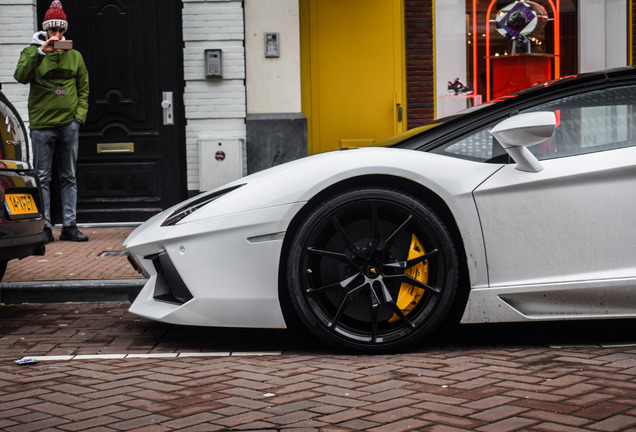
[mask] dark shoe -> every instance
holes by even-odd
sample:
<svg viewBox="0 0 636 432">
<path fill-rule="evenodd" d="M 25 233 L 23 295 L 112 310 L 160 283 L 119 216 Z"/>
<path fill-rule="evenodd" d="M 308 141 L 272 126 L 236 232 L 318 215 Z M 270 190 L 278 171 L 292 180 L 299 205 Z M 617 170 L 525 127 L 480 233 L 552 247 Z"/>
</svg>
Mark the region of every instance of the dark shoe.
<svg viewBox="0 0 636 432">
<path fill-rule="evenodd" d="M 81 242 L 84 241 L 88 241 L 88 237 L 79 231 L 76 225 L 69 226 L 64 226 L 61 231 L 60 240 Z"/>
<path fill-rule="evenodd" d="M 52 233 L 52 229 L 49 227 L 45 227 L 43 232 L 44 232 L 46 236 L 45 245 L 54 241 L 54 238 Z"/>
<path fill-rule="evenodd" d="M 470 86 L 465 86 L 457 77 L 454 82 L 448 81 L 448 95 L 468 95 L 472 94 L 473 90 Z"/>
</svg>

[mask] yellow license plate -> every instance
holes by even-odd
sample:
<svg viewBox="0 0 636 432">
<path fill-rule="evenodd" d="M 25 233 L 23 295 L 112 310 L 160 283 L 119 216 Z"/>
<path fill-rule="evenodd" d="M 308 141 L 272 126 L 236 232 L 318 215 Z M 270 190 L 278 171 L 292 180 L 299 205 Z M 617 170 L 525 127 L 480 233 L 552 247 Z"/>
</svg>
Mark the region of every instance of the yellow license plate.
<svg viewBox="0 0 636 432">
<path fill-rule="evenodd" d="M 21 194 L 11 193 L 5 195 L 5 199 L 9 213 L 13 216 L 22 215 L 38 214 L 39 212 L 34 199 L 32 195 L 28 194 Z"/>
</svg>

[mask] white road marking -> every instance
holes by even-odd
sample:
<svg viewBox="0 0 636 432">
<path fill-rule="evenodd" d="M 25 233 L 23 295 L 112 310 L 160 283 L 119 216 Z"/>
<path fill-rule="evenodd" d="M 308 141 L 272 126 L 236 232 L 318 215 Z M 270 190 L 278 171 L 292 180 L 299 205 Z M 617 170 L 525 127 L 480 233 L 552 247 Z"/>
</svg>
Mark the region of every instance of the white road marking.
<svg viewBox="0 0 636 432">
<path fill-rule="evenodd" d="M 25 356 L 21 359 L 34 359 L 37 361 L 47 361 L 96 360 L 118 359 L 163 358 L 198 357 L 218 357 L 241 356 L 277 356 L 283 353 L 279 351 L 269 351 L 265 352 L 255 351 L 253 352 L 195 352 L 173 353 L 151 353 L 141 354 L 137 353 L 131 354 L 107 354 L 85 355 L 68 355 L 36 356 Z"/>
</svg>

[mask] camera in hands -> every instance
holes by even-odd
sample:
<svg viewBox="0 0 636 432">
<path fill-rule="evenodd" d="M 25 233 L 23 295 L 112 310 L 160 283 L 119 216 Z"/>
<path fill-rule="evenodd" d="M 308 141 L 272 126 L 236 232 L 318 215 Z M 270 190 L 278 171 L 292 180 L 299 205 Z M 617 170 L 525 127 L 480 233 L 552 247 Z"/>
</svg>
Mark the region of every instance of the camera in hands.
<svg viewBox="0 0 636 432">
<path fill-rule="evenodd" d="M 69 50 L 73 48 L 73 41 L 71 40 L 57 40 L 59 41 L 54 41 L 53 46 L 54 49 Z"/>
</svg>

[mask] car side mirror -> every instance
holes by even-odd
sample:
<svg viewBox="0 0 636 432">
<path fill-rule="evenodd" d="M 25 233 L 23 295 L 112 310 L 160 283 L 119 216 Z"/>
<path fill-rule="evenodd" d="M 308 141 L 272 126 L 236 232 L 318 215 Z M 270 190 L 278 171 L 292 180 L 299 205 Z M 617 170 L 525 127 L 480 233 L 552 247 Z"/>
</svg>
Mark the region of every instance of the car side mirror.
<svg viewBox="0 0 636 432">
<path fill-rule="evenodd" d="M 552 136 L 556 126 L 556 118 L 554 112 L 533 112 L 518 115 L 509 118 L 496 125 L 490 132 L 498 141 L 517 164 L 516 168 L 521 171 L 534 172 L 540 172 L 543 168 L 542 164 L 535 157 L 526 147 L 541 143 Z"/>
</svg>

